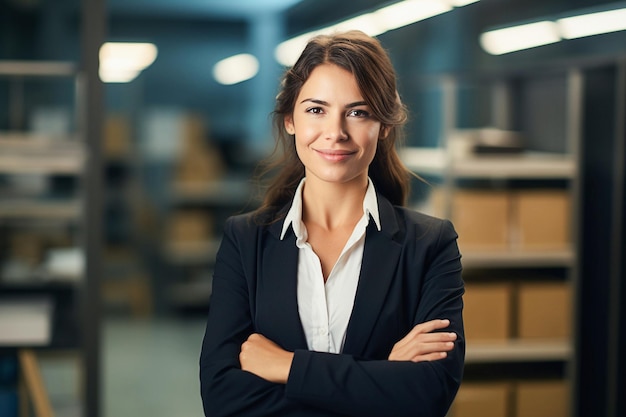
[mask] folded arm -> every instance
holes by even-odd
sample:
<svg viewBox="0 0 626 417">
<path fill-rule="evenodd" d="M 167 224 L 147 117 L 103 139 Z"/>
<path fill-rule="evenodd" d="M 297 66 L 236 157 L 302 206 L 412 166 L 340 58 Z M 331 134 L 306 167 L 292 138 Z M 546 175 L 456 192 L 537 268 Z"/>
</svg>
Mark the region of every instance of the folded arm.
<svg viewBox="0 0 626 417">
<path fill-rule="evenodd" d="M 263 336 L 255 333 L 251 312 L 249 291 L 241 264 L 235 239 L 228 225 L 216 265 L 213 294 L 201 358 L 201 390 L 205 413 L 209 416 L 229 415 L 248 416 L 278 415 L 285 416 L 357 416 L 361 417 L 386 415 L 403 416 L 444 416 L 459 386 L 463 368 L 464 342 L 461 311 L 463 286 L 460 276 L 460 258 L 451 226 L 440 240 L 423 281 L 423 294 L 413 321 L 415 327 L 389 351 L 389 356 L 375 360 L 344 354 L 331 354 L 301 350 L 289 352 Z"/>
</svg>

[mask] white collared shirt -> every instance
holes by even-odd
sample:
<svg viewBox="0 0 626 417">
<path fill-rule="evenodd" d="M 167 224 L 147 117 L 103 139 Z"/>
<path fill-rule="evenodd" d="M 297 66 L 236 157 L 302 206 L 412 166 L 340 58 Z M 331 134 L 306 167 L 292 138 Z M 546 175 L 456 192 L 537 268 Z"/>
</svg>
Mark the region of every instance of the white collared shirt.
<svg viewBox="0 0 626 417">
<path fill-rule="evenodd" d="M 302 219 L 302 191 L 306 178 L 303 178 L 296 190 L 291 207 L 284 221 L 281 235 L 283 239 L 291 223 L 296 237 L 296 244 L 299 250 L 297 277 L 297 298 L 299 314 L 306 338 L 309 350 L 333 353 L 340 353 L 343 348 L 349 319 L 351 315 L 360 274 L 365 240 L 365 232 L 371 215 L 379 232 L 381 228 L 376 194 L 372 181 L 368 177 L 368 185 L 363 203 L 363 215 L 355 227 L 325 283 L 324 282 L 320 260 L 308 242 L 308 234 Z"/>
</svg>

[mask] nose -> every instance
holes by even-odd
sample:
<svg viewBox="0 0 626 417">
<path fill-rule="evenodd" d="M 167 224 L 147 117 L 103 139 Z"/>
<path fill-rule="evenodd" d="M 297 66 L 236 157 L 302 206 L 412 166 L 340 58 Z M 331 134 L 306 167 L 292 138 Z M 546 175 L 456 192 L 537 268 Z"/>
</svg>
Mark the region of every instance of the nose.
<svg viewBox="0 0 626 417">
<path fill-rule="evenodd" d="M 338 115 L 333 117 L 328 117 L 325 127 L 325 135 L 324 135 L 327 140 L 339 141 L 343 141 L 347 140 L 349 136 L 346 127 L 345 120 L 343 115 Z"/>
</svg>

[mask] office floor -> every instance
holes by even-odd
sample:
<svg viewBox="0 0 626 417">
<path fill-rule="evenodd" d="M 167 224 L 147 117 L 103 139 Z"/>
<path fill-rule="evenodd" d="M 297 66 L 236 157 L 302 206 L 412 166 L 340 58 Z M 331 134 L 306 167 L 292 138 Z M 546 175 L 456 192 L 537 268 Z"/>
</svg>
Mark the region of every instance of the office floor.
<svg viewBox="0 0 626 417">
<path fill-rule="evenodd" d="M 200 346 L 204 328 L 204 320 L 184 318 L 180 320 L 158 321 L 132 321 L 110 320 L 105 324 L 104 339 L 104 417 L 144 416 L 161 417 L 199 417 L 203 415 L 199 391 L 198 366 Z"/>
<path fill-rule="evenodd" d="M 185 318 L 178 319 L 150 320 L 106 319 L 103 326 L 102 370 L 103 374 L 102 417 L 131 417 L 140 416 L 163 417 L 203 417 L 199 391 L 198 364 L 201 341 L 204 329 L 204 320 L 200 318 Z M 41 358 L 42 372 L 57 417 L 80 417 L 81 413 L 76 404 L 79 376 L 75 358 L 60 356 Z"/>
</svg>

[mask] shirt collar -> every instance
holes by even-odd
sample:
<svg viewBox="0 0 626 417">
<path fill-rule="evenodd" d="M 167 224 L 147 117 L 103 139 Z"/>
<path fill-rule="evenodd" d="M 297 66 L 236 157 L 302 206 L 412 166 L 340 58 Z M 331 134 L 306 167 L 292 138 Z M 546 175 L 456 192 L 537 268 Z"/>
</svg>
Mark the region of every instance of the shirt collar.
<svg viewBox="0 0 626 417">
<path fill-rule="evenodd" d="M 306 239 L 305 232 L 302 226 L 302 191 L 306 178 L 305 176 L 300 182 L 295 192 L 292 204 L 284 220 L 280 238 L 282 240 L 291 224 L 298 239 Z M 363 202 L 363 214 L 369 216 L 374 220 L 378 231 L 381 231 L 381 226 L 376 192 L 372 181 L 368 176 L 368 185 Z"/>
</svg>

